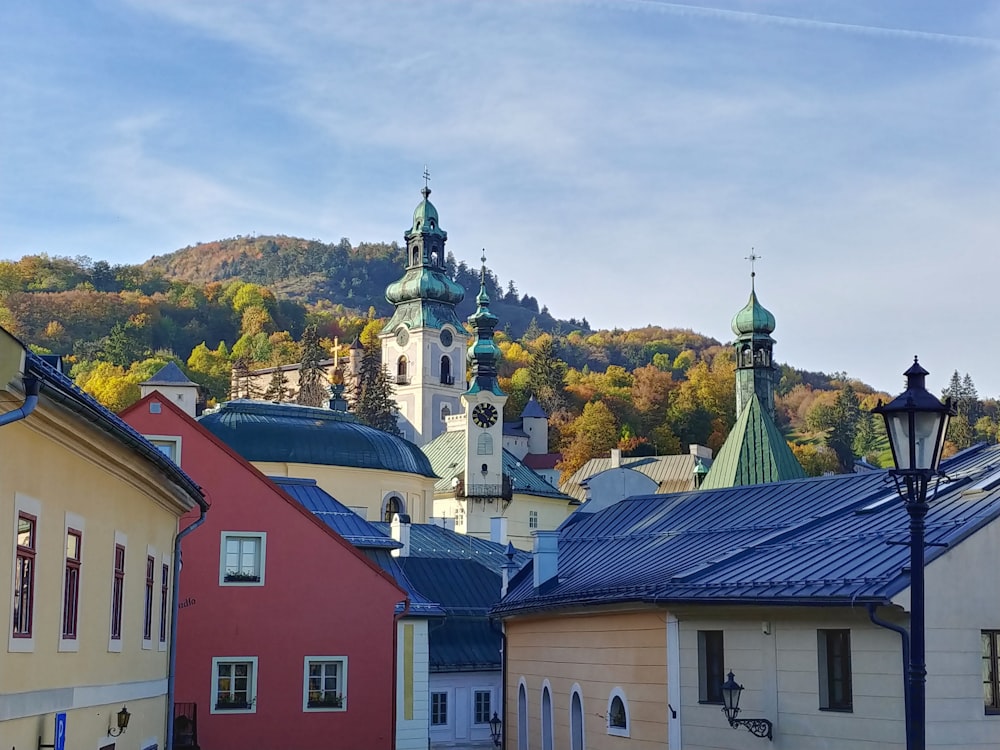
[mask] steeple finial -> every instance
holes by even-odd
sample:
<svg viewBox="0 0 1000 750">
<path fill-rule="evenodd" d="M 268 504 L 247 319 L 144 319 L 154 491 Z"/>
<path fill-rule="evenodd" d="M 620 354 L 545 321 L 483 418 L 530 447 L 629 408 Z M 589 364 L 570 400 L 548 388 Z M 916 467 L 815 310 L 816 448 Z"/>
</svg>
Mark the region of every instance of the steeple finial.
<svg viewBox="0 0 1000 750">
<path fill-rule="evenodd" d="M 430 173 L 426 164 L 424 166 L 423 175 L 422 175 L 425 182 L 425 185 L 421 192 L 425 200 L 429 197 L 431 191 L 429 187 Z"/>
<path fill-rule="evenodd" d="M 763 258 L 754 252 L 754 248 L 752 246 L 750 255 L 744 258 L 749 261 L 751 265 L 751 285 L 752 291 L 754 291 L 755 285 L 754 278 L 755 280 L 755 263 Z"/>
</svg>

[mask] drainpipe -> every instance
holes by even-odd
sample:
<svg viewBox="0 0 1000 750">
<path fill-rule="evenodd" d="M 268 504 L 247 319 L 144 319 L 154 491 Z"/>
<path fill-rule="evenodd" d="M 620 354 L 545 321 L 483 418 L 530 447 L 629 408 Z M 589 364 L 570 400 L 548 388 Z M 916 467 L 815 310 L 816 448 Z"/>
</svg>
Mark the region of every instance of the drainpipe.
<svg viewBox="0 0 1000 750">
<path fill-rule="evenodd" d="M 200 517 L 176 535 L 174 544 L 173 559 L 173 577 L 174 583 L 172 595 L 171 621 L 169 655 L 167 695 L 167 718 L 165 750 L 173 750 L 174 719 L 175 679 L 177 650 L 177 633 L 179 597 L 179 577 L 181 569 L 181 540 L 193 531 L 205 521 L 205 516 L 209 506 L 205 501 L 200 501 Z"/>
<path fill-rule="evenodd" d="M 33 412 L 38 402 L 38 396 L 41 380 L 34 375 L 26 374 L 22 377 L 22 382 L 26 397 L 21 407 L 17 409 L 10 411 L 0 416 L 0 427 L 23 419 Z"/>
<path fill-rule="evenodd" d="M 906 667 L 909 661 L 910 643 L 909 633 L 907 629 L 899 625 L 883 620 L 876 615 L 876 609 L 878 605 L 869 602 L 866 606 L 871 622 L 876 625 L 893 631 L 899 634 L 901 638 L 902 650 L 902 663 L 904 678 L 904 717 L 905 725 L 909 727 L 910 717 L 910 693 L 908 683 L 905 682 Z"/>
</svg>

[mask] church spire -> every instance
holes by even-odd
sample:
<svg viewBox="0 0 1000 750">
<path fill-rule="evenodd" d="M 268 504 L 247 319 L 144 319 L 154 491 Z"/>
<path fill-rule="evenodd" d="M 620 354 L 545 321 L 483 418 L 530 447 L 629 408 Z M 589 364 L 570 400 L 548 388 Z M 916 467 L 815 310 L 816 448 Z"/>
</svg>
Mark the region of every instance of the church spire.
<svg viewBox="0 0 1000 750">
<path fill-rule="evenodd" d="M 753 395 L 757 395 L 763 408 L 773 417 L 774 413 L 774 391 L 780 374 L 773 361 L 773 347 L 776 342 L 770 335 L 775 328 L 775 317 L 758 302 L 755 289 L 755 265 L 761 258 L 752 251 L 747 258 L 751 264 L 751 290 L 748 302 L 732 319 L 732 329 L 736 337 L 734 342 L 737 371 L 736 375 L 737 417 L 741 414 Z"/>
<path fill-rule="evenodd" d="M 486 256 L 483 250 L 480 278 L 480 291 L 477 297 L 477 310 L 467 319 L 473 330 L 474 339 L 468 350 L 468 359 L 471 366 L 471 381 L 468 393 L 475 393 L 481 391 L 488 391 L 498 395 L 503 395 L 497 379 L 499 362 L 501 353 L 493 338 L 499 320 L 489 309 L 490 299 L 486 289 Z"/>
</svg>

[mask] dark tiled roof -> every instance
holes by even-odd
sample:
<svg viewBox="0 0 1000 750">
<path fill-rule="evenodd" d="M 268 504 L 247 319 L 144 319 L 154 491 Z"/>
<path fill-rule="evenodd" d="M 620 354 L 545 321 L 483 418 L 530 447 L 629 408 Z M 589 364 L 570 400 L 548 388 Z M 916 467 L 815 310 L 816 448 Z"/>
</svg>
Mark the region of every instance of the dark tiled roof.
<svg viewBox="0 0 1000 750">
<path fill-rule="evenodd" d="M 495 609 L 500 613 L 593 603 L 650 602 L 759 602 L 819 604 L 885 602 L 908 586 L 908 576 L 901 572 L 908 562 L 908 517 L 885 470 L 670 495 L 632 497 L 595 514 L 567 520 L 559 530 L 559 577 L 541 592 L 535 592 L 529 565 L 514 578 L 509 596 Z M 981 446 L 954 457 L 942 466 L 952 481 L 940 484 L 927 519 L 928 563 L 1000 515 L 1000 446 Z"/>
<path fill-rule="evenodd" d="M 434 472 L 439 478 L 435 485 L 435 493 L 452 493 L 452 479 L 464 473 L 465 431 L 453 431 L 444 433 L 423 447 L 424 452 L 429 460 Z M 526 466 L 507 450 L 503 450 L 503 472 L 514 484 L 514 493 L 563 499 L 568 502 L 573 499 L 559 491 L 533 470 Z"/>
<path fill-rule="evenodd" d="M 533 395 L 529 399 L 521 414 L 521 418 L 546 418 L 548 416 L 541 405 Z"/>
<path fill-rule="evenodd" d="M 471 560 L 500 576 L 504 564 L 507 562 L 505 545 L 469 535 L 463 534 L 432 524 L 410 524 L 410 557 L 461 560 Z M 520 569 L 532 559 L 530 553 L 515 549 L 513 562 Z M 374 522 L 370 524 L 386 536 L 391 536 L 390 523 Z"/>
<path fill-rule="evenodd" d="M 217 409 L 202 415 L 199 420 L 202 425 L 249 461 L 270 462 L 287 462 L 378 469 L 412 473 L 430 477 L 435 476 L 427 457 L 415 444 L 385 432 L 358 423 L 351 413 L 311 407 L 246 400 L 235 400 L 223 404 Z"/>
<path fill-rule="evenodd" d="M 761 404 L 758 395 L 754 393 L 738 418 L 736 423 L 714 460 L 701 486 L 705 489 L 761 484 L 805 477 L 805 473 L 771 416 Z"/>
<path fill-rule="evenodd" d="M 207 507 L 204 496 L 199 485 L 175 463 L 132 427 L 81 389 L 70 379 L 36 354 L 26 351 L 26 371 L 41 379 L 41 390 L 142 455 L 154 464 L 177 484 L 183 488 L 192 499 L 192 503 Z"/>
<path fill-rule="evenodd" d="M 335 499 L 318 486 L 315 480 L 272 476 L 268 478 L 276 484 L 305 508 L 331 528 L 355 547 L 361 549 L 393 549 L 402 546 L 389 536 Z"/>
<path fill-rule="evenodd" d="M 158 371 L 148 380 L 139 385 L 188 385 L 195 386 L 196 384 L 188 378 L 174 362 L 169 362 Z"/>
</svg>

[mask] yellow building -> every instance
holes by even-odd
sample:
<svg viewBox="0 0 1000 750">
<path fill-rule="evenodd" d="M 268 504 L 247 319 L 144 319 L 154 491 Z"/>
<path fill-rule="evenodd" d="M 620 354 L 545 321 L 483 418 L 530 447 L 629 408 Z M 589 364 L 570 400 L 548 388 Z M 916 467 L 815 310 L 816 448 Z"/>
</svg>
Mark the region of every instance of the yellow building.
<svg viewBox="0 0 1000 750">
<path fill-rule="evenodd" d="M 0 328 L 0 516 L 10 522 L 0 525 L 0 606 L 7 629 L 7 648 L 0 652 L 0 736 L 3 746 L 24 749 L 55 741 L 56 714 L 65 714 L 65 747 L 71 750 L 164 747 L 168 712 L 168 679 L 178 517 L 205 502 L 197 485 L 158 449 L 72 384 L 70 380 Z M 118 736 L 118 715 L 125 706 L 129 716 L 126 730 Z"/>
</svg>

